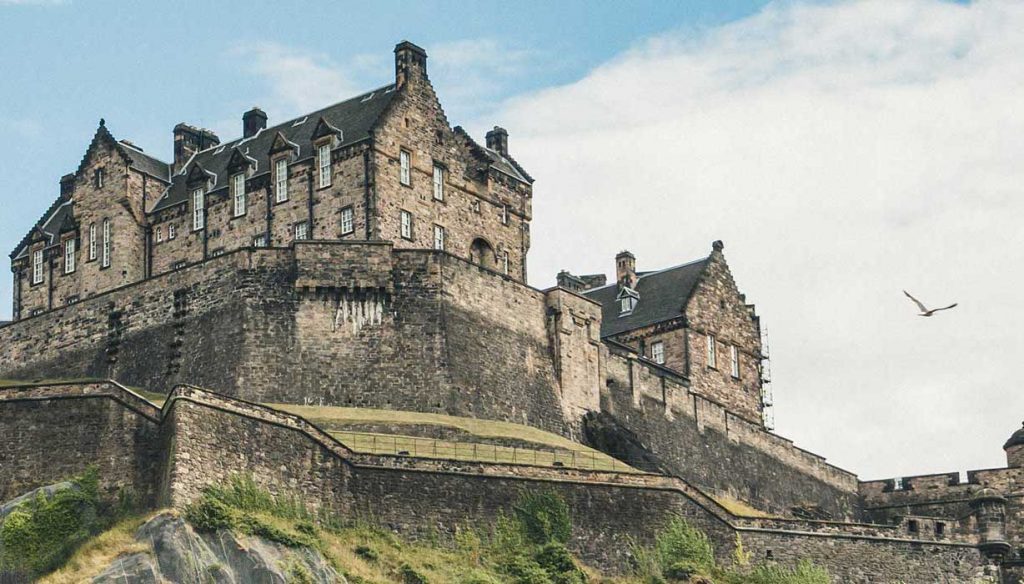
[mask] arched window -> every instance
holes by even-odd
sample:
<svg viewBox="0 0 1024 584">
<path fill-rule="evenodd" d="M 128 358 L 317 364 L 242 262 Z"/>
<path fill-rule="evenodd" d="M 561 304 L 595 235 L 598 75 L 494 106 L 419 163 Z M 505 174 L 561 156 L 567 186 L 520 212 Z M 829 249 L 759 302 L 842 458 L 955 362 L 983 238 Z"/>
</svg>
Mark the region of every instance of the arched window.
<svg viewBox="0 0 1024 584">
<path fill-rule="evenodd" d="M 473 240 L 470 249 L 470 261 L 482 266 L 493 270 L 497 270 L 497 262 L 494 248 L 487 241 L 482 238 L 477 238 Z"/>
</svg>

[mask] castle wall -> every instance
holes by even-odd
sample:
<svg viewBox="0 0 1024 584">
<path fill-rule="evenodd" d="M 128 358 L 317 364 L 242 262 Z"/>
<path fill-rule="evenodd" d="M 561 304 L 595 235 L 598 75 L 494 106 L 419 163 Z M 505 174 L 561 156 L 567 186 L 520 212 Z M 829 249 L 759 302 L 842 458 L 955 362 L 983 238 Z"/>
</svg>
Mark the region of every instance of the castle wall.
<svg viewBox="0 0 1024 584">
<path fill-rule="evenodd" d="M 775 513 L 789 514 L 795 506 L 815 512 L 820 510 L 833 519 L 855 519 L 858 513 L 857 479 L 855 475 L 826 463 L 823 458 L 795 447 L 790 441 L 765 431 L 760 425 L 735 416 L 721 405 L 689 391 L 680 378 L 638 359 L 626 352 L 613 350 L 607 355 L 606 368 L 609 383 L 602 397 L 602 409 L 612 415 L 639 438 L 645 447 L 680 477 L 707 490 L 749 502 L 756 508 Z"/>
<path fill-rule="evenodd" d="M 128 488 L 147 505 L 154 502 L 160 453 L 154 440 L 158 432 L 159 411 L 147 402 L 107 382 L 83 384 L 0 389 L 0 482 L 0 501 L 6 501 L 33 489 L 64 480 L 83 472 L 92 465 L 98 466 L 102 490 L 110 495 L 120 489 Z"/>
</svg>

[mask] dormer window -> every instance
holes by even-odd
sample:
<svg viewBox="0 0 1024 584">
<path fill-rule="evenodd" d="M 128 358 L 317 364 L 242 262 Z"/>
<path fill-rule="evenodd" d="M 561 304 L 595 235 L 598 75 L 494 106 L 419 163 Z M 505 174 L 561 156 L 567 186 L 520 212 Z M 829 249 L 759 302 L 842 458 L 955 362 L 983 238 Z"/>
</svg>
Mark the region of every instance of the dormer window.
<svg viewBox="0 0 1024 584">
<path fill-rule="evenodd" d="M 39 284 L 43 282 L 43 250 L 36 250 L 33 254 L 33 259 L 32 284 Z"/>
<path fill-rule="evenodd" d="M 623 287 L 618 297 L 620 304 L 620 316 L 625 316 L 631 314 L 639 303 L 639 294 L 635 291 L 627 287 Z"/>
<path fill-rule="evenodd" d="M 246 206 L 245 179 L 244 173 L 240 173 L 232 176 L 232 185 L 234 205 L 234 217 L 239 217 L 245 215 L 247 210 Z"/>
</svg>

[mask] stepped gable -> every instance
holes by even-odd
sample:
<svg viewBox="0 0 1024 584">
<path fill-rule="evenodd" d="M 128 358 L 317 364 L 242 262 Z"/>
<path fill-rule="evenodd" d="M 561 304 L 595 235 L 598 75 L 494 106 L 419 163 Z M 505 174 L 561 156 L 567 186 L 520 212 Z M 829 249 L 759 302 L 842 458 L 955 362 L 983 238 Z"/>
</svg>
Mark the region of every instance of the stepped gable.
<svg viewBox="0 0 1024 584">
<path fill-rule="evenodd" d="M 687 302 L 695 290 L 710 259 L 704 258 L 681 265 L 654 272 L 639 273 L 635 291 L 639 294 L 639 302 L 630 314 L 620 316 L 618 297 L 619 287 L 616 283 L 583 292 L 585 296 L 600 303 L 602 307 L 601 337 L 607 337 L 682 316 Z"/>
<path fill-rule="evenodd" d="M 211 186 L 207 189 L 208 193 L 228 186 L 228 170 L 235 151 L 253 161 L 255 167 L 252 178 L 270 172 L 270 156 L 272 151 L 277 151 L 282 140 L 295 150 L 296 160 L 312 157 L 314 153 L 312 143 L 318 129 L 325 126 L 331 128 L 338 133 L 340 138 L 335 147 L 347 146 L 367 139 L 374 124 L 396 94 L 395 87 L 392 83 L 341 102 L 268 128 L 261 130 L 250 138 L 240 138 L 208 148 L 195 154 L 182 171 L 172 177 L 172 185 L 154 207 L 152 213 L 188 202 L 189 197 L 188 180 L 188 169 L 198 164 L 211 175 Z"/>
</svg>

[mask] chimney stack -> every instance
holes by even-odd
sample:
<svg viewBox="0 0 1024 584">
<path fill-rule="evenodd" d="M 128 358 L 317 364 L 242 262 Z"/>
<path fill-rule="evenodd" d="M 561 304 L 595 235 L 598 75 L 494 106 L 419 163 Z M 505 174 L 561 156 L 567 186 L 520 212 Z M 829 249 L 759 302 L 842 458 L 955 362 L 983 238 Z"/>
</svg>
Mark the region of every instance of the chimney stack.
<svg viewBox="0 0 1024 584">
<path fill-rule="evenodd" d="M 66 197 L 70 196 L 73 191 L 74 187 L 75 176 L 72 172 L 61 177 L 60 182 L 60 193 L 61 197 Z"/>
<path fill-rule="evenodd" d="M 625 250 L 616 255 L 616 279 L 619 286 L 635 290 L 637 279 L 635 264 L 636 263 L 635 256 L 630 252 Z"/>
<path fill-rule="evenodd" d="M 486 147 L 504 156 L 507 156 L 508 152 L 508 133 L 503 127 L 496 126 L 486 134 Z"/>
<path fill-rule="evenodd" d="M 255 135 L 261 130 L 266 128 L 268 117 L 266 113 L 258 107 L 254 106 L 252 109 L 244 113 L 242 118 L 243 124 L 243 138 L 249 138 Z"/>
<path fill-rule="evenodd" d="M 219 144 L 220 140 L 212 131 L 191 126 L 180 122 L 173 129 L 174 143 L 174 158 L 173 173 L 181 170 L 194 153 Z"/>
<path fill-rule="evenodd" d="M 403 41 L 395 47 L 396 86 L 400 88 L 404 86 L 406 82 L 427 79 L 426 68 L 426 63 L 427 55 L 424 49 L 408 41 Z"/>
</svg>

